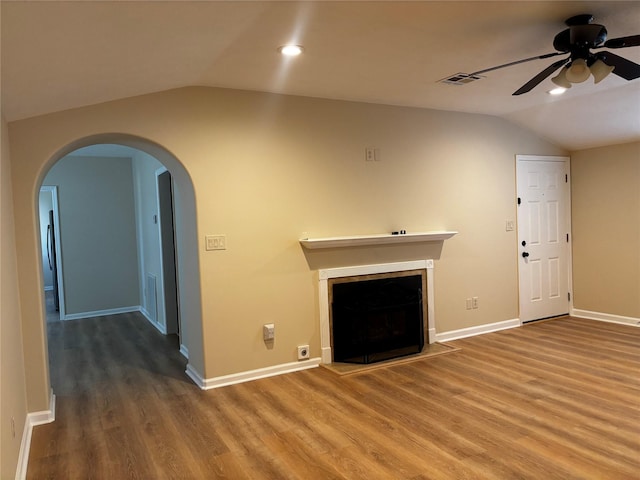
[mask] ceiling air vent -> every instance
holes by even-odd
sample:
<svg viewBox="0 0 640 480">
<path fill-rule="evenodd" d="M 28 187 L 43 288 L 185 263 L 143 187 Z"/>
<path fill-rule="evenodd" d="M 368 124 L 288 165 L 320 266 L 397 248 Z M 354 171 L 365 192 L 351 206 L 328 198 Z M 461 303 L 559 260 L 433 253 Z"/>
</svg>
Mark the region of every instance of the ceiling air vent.
<svg viewBox="0 0 640 480">
<path fill-rule="evenodd" d="M 463 73 L 457 73 L 457 74 L 447 77 L 443 79 L 439 80 L 439 83 L 443 83 L 451 85 L 462 85 L 466 84 L 485 78 L 479 75 L 477 75 Z"/>
</svg>

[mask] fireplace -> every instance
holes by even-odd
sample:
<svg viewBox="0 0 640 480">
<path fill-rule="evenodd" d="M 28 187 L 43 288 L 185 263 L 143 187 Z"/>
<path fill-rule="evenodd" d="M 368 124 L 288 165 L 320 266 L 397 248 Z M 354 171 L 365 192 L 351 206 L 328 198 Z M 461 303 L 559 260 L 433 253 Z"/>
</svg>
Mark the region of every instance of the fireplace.
<svg viewBox="0 0 640 480">
<path fill-rule="evenodd" d="M 422 352 L 425 335 L 424 330 L 425 276 L 422 270 L 332 279 L 329 283 L 330 313 L 332 336 L 333 362 L 339 362 L 367 364 Z"/>
<path fill-rule="evenodd" d="M 432 259 L 379 264 L 364 265 L 330 268 L 318 270 L 318 290 L 320 325 L 320 332 L 322 363 L 329 364 L 336 361 L 333 353 L 334 345 L 331 305 L 333 287 L 335 283 L 349 283 L 355 280 L 365 280 L 403 276 L 421 275 L 422 279 L 423 339 L 424 344 L 434 343 L 436 338 L 434 300 L 434 263 Z"/>
</svg>

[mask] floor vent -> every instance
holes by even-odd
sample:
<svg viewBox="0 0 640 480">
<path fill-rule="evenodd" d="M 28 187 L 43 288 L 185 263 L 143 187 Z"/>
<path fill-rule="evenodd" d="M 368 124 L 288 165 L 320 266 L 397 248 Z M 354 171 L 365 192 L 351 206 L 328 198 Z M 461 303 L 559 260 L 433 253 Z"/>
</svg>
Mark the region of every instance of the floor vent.
<svg viewBox="0 0 640 480">
<path fill-rule="evenodd" d="M 450 76 L 438 81 L 441 83 L 452 85 L 462 85 L 466 84 L 485 78 L 479 75 L 474 75 L 463 73 L 457 73 L 457 74 Z"/>
</svg>

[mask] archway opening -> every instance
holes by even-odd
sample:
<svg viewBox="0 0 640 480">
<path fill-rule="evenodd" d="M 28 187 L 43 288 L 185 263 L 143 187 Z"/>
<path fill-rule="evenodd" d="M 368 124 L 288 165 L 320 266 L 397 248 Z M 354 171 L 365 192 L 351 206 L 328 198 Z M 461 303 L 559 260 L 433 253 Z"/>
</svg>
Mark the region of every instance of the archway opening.
<svg viewBox="0 0 640 480">
<path fill-rule="evenodd" d="M 66 205 L 74 205 L 70 212 L 65 212 L 60 220 L 61 284 L 62 306 L 59 319 L 66 320 L 138 310 L 162 333 L 180 333 L 180 352 L 189 359 L 188 369 L 203 371 L 202 320 L 194 190 L 189 174 L 175 156 L 161 146 L 141 138 L 119 134 L 108 134 L 83 138 L 67 146 L 51 158 L 39 181 L 39 186 L 57 187 L 59 197 L 65 196 Z M 163 268 L 160 203 L 158 191 L 158 172 L 168 172 L 170 176 L 172 219 L 175 223 L 172 227 L 175 257 L 173 286 L 176 306 L 174 319 L 167 310 L 165 299 L 166 285 L 171 283 Z M 51 184 L 59 183 L 66 162 L 73 171 L 74 165 L 83 165 L 84 174 L 93 175 L 93 186 L 82 183 L 82 176 L 68 179 L 69 185 L 76 183 L 76 194 L 84 192 L 85 200 L 66 197 L 73 189 Z M 109 231 L 126 208 L 120 196 L 129 197 L 129 224 L 133 225 L 127 241 L 122 241 L 122 235 L 110 236 Z M 106 256 L 99 271 L 93 270 L 91 279 L 87 275 L 88 266 L 74 259 L 74 249 L 89 256 Z M 111 186 L 102 172 L 113 168 L 118 163 L 117 175 L 124 175 L 125 191 L 109 191 Z M 114 289 L 111 295 L 92 285 L 95 275 L 112 276 L 117 275 L 108 282 Z M 109 256 L 131 263 L 126 274 L 110 265 Z M 135 278 L 135 287 L 127 286 L 124 276 Z M 82 227 L 93 232 L 83 238 Z M 120 210 L 111 207 L 110 202 L 120 205 Z M 119 250 L 113 246 L 108 242 L 119 243 Z M 130 182 L 126 188 L 127 168 Z M 86 161 L 93 158 L 102 162 Z M 83 287 L 78 290 L 78 279 Z M 128 299 L 122 300 L 123 291 Z"/>
</svg>

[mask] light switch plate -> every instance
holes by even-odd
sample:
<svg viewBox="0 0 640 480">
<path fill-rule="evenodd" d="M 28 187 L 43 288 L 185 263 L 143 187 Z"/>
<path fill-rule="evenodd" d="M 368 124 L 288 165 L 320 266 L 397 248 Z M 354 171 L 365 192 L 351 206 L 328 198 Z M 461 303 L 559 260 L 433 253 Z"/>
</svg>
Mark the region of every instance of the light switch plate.
<svg viewBox="0 0 640 480">
<path fill-rule="evenodd" d="M 273 324 L 267 324 L 263 325 L 263 339 L 266 341 L 274 340 L 275 336 L 275 325 Z"/>
<path fill-rule="evenodd" d="M 226 235 L 207 235 L 205 238 L 205 248 L 207 251 L 218 250 L 226 250 Z"/>
</svg>

